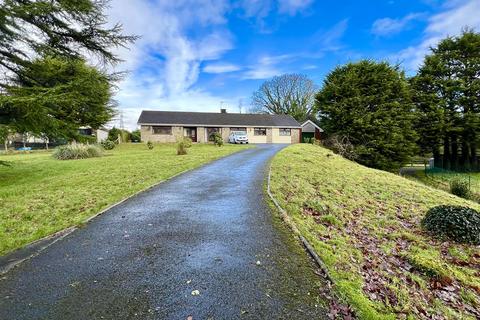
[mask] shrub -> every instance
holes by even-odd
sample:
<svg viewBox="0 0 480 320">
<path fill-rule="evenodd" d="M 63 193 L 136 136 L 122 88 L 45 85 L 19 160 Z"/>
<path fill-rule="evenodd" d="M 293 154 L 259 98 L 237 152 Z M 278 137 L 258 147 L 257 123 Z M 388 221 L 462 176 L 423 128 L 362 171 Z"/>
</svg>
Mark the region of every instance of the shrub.
<svg viewBox="0 0 480 320">
<path fill-rule="evenodd" d="M 94 145 L 81 144 L 77 143 L 73 143 L 66 145 L 60 146 L 56 148 L 52 155 L 55 159 L 62 160 L 82 159 L 95 157 L 99 157 L 103 155 L 102 150 L 98 146 Z"/>
<path fill-rule="evenodd" d="M 107 150 L 111 150 L 115 148 L 115 143 L 113 141 L 109 140 L 105 140 L 100 143 L 103 148 L 103 149 Z"/>
<path fill-rule="evenodd" d="M 457 196 L 468 199 L 470 197 L 469 182 L 462 179 L 456 178 L 450 181 L 450 189 L 451 193 Z"/>
<path fill-rule="evenodd" d="M 220 133 L 218 132 L 214 132 L 211 136 L 215 145 L 219 147 L 223 146 L 224 142 L 224 141 Z"/>
<path fill-rule="evenodd" d="M 177 142 L 177 155 L 186 155 L 187 153 L 187 149 L 191 147 L 192 145 L 192 141 L 190 138 L 184 137 Z"/>
<path fill-rule="evenodd" d="M 154 148 L 154 144 L 150 141 L 149 140 L 146 144 L 148 149 L 151 150 Z"/>
<path fill-rule="evenodd" d="M 480 244 L 480 214 L 474 209 L 467 207 L 448 205 L 441 205 L 430 209 L 422 221 L 422 227 L 434 235 L 441 238 L 446 238 L 463 243 Z"/>
<path fill-rule="evenodd" d="M 350 160 L 355 160 L 358 156 L 355 151 L 355 149 L 353 145 L 348 138 L 349 137 L 337 135 L 331 135 L 328 139 L 324 141 L 324 146 L 330 149 L 335 153 L 340 155 Z"/>
</svg>

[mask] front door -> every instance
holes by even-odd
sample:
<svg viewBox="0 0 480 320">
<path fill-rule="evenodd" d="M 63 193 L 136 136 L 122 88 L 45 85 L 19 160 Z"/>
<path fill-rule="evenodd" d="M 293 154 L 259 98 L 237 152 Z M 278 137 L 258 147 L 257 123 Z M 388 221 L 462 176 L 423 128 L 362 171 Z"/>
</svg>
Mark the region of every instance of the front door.
<svg viewBox="0 0 480 320">
<path fill-rule="evenodd" d="M 191 142 L 197 142 L 197 128 L 195 127 L 185 127 L 184 130 L 184 136 L 189 138 L 193 141 Z"/>
</svg>

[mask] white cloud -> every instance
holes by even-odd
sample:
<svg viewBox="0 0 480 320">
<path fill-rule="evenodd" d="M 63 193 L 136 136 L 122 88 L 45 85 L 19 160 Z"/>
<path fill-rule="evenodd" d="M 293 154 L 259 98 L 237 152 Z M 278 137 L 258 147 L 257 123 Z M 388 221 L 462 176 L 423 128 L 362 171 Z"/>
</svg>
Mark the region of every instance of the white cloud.
<svg viewBox="0 0 480 320">
<path fill-rule="evenodd" d="M 257 60 L 258 62 L 250 66 L 247 71 L 243 73 L 242 79 L 247 80 L 254 79 L 252 80 L 267 79 L 277 75 L 280 75 L 286 72 L 286 70 L 278 65 L 283 64 L 295 58 L 295 56 L 288 54 L 284 54 L 282 55 L 275 55 L 277 56 L 266 55 Z"/>
<path fill-rule="evenodd" d="M 224 73 L 233 72 L 241 70 L 241 67 L 237 65 L 228 63 L 210 63 L 212 64 L 208 64 L 203 68 L 203 72 L 208 73 L 217 74 Z"/>
<path fill-rule="evenodd" d="M 412 13 L 400 18 L 395 19 L 389 18 L 384 18 L 376 20 L 373 24 L 371 32 L 378 36 L 387 36 L 399 33 L 400 32 L 407 28 L 410 22 L 422 16 L 422 14 L 416 13 Z"/>
<path fill-rule="evenodd" d="M 119 102 L 120 110 L 130 110 L 124 114 L 126 124 L 133 129 L 141 109 L 187 107 L 191 110 L 202 107 L 201 101 L 211 101 L 216 99 L 206 92 L 191 89 L 198 79 L 202 62 L 219 59 L 224 53 L 233 48 L 233 38 L 226 26 L 225 12 L 229 10 L 227 1 L 217 0 L 153 0 L 112 0 L 109 12 L 110 21 L 114 22 L 119 21 L 123 24 L 125 33 L 142 36 L 129 50 L 121 48 L 117 52 L 125 62 L 118 66 L 119 70 L 131 70 L 130 74 L 119 85 L 119 90 L 115 98 Z M 181 97 L 185 98 L 185 104 L 178 101 Z"/>
<path fill-rule="evenodd" d="M 430 47 L 434 46 L 443 38 L 460 34 L 463 28 L 468 26 L 480 31 L 480 1 L 476 0 L 460 1 L 454 0 L 446 3 L 444 11 L 433 16 L 428 19 L 428 25 L 425 29 L 423 39 L 418 45 L 409 47 L 403 50 L 398 54 L 395 55 L 391 58 L 403 62 L 408 72 L 415 70 L 422 64 L 425 55 L 429 53 Z"/>
<path fill-rule="evenodd" d="M 297 13 L 302 11 L 309 7 L 313 2 L 313 0 L 281 0 L 283 1 L 279 1 L 279 12 L 288 14 L 292 16 L 297 14 Z"/>
</svg>

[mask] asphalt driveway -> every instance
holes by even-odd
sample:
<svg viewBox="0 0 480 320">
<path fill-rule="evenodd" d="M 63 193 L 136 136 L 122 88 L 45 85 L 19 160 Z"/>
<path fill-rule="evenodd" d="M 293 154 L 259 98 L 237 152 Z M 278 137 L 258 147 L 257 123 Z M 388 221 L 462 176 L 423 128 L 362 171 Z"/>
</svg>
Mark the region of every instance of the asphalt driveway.
<svg viewBox="0 0 480 320">
<path fill-rule="evenodd" d="M 322 284 L 309 257 L 294 238 L 270 211 L 265 201 L 263 190 L 268 161 L 282 146 L 276 145 L 265 145 L 229 156 L 177 177 L 131 199 L 99 216 L 83 227 L 47 248 L 39 255 L 10 270 L 0 281 L 0 319 L 186 319 L 190 316 L 194 319 L 231 319 L 242 318 L 265 319 L 300 319 L 325 318 L 326 313 L 318 294 Z"/>
</svg>

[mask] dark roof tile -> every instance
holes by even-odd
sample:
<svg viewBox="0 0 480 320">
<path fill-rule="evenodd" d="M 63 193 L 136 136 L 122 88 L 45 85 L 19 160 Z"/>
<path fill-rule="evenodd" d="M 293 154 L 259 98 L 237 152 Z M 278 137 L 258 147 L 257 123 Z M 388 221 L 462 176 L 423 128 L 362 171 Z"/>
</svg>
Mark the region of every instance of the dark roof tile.
<svg viewBox="0 0 480 320">
<path fill-rule="evenodd" d="M 173 125 L 177 124 L 182 125 L 194 125 L 217 126 L 246 126 L 269 127 L 300 127 L 300 125 L 294 118 L 289 115 L 259 114 L 220 113 L 192 112 L 160 111 L 142 111 L 138 121 L 139 124 L 160 124 Z"/>
</svg>

